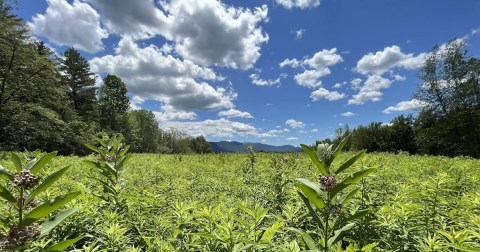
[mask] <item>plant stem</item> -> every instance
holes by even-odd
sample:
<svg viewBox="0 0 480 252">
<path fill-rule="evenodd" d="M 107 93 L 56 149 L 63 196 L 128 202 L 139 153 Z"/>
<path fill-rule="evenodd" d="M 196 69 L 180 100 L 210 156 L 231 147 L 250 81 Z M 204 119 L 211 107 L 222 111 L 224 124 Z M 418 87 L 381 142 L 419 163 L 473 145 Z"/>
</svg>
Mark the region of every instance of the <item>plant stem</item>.
<svg viewBox="0 0 480 252">
<path fill-rule="evenodd" d="M 18 203 L 18 213 L 19 219 L 19 223 L 18 225 L 20 230 L 22 228 L 23 214 L 23 198 L 24 190 L 21 186 L 20 191 L 20 197 Z"/>
<path fill-rule="evenodd" d="M 330 214 L 329 209 L 328 209 L 331 203 L 330 200 L 330 192 L 327 192 L 327 204 L 325 221 L 324 234 L 324 246 L 325 252 L 328 252 L 328 248 L 329 230 L 329 220 Z"/>
</svg>

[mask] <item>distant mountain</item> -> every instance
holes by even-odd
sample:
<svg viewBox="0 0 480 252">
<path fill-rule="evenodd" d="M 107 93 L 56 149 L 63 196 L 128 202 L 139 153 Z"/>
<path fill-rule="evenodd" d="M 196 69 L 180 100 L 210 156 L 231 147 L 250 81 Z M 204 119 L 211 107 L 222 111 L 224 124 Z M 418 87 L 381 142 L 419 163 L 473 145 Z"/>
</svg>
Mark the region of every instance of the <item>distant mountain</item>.
<svg viewBox="0 0 480 252">
<path fill-rule="evenodd" d="M 209 142 L 211 146 L 213 152 L 247 152 L 243 144 L 243 143 L 232 141 L 222 141 L 218 142 Z M 295 147 L 291 145 L 275 146 L 259 143 L 246 143 L 253 147 L 254 151 L 277 152 L 296 152 L 301 151 L 301 147 Z"/>
</svg>

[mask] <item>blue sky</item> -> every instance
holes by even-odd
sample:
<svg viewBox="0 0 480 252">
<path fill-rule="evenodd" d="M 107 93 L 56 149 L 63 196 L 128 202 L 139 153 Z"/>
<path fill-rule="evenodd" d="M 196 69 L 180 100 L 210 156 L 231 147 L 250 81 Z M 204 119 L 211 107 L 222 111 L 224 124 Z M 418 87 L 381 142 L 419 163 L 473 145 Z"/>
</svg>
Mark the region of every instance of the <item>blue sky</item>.
<svg viewBox="0 0 480 252">
<path fill-rule="evenodd" d="M 280 0 L 254 1 L 178 0 L 167 1 L 147 0 L 138 1 L 124 0 L 53 0 L 41 1 L 19 0 L 17 14 L 26 20 L 34 36 L 44 41 L 60 54 L 70 46 L 77 48 L 90 62 L 92 71 L 103 77 L 107 72 L 120 76 L 127 85 L 133 109 L 144 108 L 154 112 L 162 128 L 175 127 L 192 135 L 204 135 L 209 141 L 232 140 L 243 142 L 262 142 L 274 145 L 311 143 L 315 140 L 333 136 L 335 129 L 347 124 L 351 127 L 375 121 L 388 122 L 399 114 L 413 113 L 423 104 L 411 97 L 421 82 L 417 76 L 425 55 L 435 45 L 441 45 L 456 37 L 467 43 L 471 56 L 480 57 L 480 1 L 414 0 Z"/>
</svg>

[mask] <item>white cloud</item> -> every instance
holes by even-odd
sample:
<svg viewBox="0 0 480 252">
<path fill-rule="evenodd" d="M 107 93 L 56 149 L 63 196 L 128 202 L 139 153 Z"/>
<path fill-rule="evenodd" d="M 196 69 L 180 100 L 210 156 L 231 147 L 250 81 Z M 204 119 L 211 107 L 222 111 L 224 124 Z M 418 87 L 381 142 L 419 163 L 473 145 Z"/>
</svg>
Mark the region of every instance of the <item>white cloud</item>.
<svg viewBox="0 0 480 252">
<path fill-rule="evenodd" d="M 335 85 L 331 88 L 338 89 L 345 85 L 346 83 L 347 82 L 339 83 L 341 82 L 334 84 Z"/>
<path fill-rule="evenodd" d="M 320 131 L 319 130 L 315 128 L 310 131 L 313 133 Z"/>
<path fill-rule="evenodd" d="M 193 120 L 197 117 L 196 113 L 189 111 L 182 111 L 177 110 L 171 106 L 167 105 L 168 106 L 162 106 L 162 111 L 158 112 L 157 111 L 153 111 L 154 114 L 157 120 L 164 124 L 165 121 L 186 120 Z"/>
<path fill-rule="evenodd" d="M 305 33 L 306 30 L 304 29 L 300 29 L 296 31 L 295 32 L 295 39 L 298 40 L 302 38 L 304 33 Z"/>
<path fill-rule="evenodd" d="M 319 89 L 313 92 L 312 92 L 310 97 L 313 101 L 317 101 L 321 99 L 325 99 L 331 101 L 339 100 L 344 98 L 346 96 L 344 93 L 340 93 L 336 91 L 330 91 L 326 89 L 322 88 L 319 88 Z"/>
<path fill-rule="evenodd" d="M 134 96 L 130 98 L 130 109 L 135 110 L 141 109 L 141 106 L 140 106 L 144 101 L 145 103 L 145 99 L 142 98 L 138 96 Z"/>
<path fill-rule="evenodd" d="M 313 88 L 320 86 L 321 86 L 322 82 L 321 82 L 320 78 L 329 74 L 330 74 L 330 70 L 327 68 L 322 68 L 324 69 L 314 70 L 306 70 L 303 72 L 295 75 L 294 78 L 299 85 L 302 86 L 306 87 Z"/>
<path fill-rule="evenodd" d="M 424 107 L 425 106 L 427 106 L 427 103 L 416 99 L 414 99 L 407 101 L 403 101 L 398 103 L 394 106 L 390 106 L 382 111 L 384 112 L 382 113 L 389 114 L 395 112 L 403 111 L 412 110 Z"/>
<path fill-rule="evenodd" d="M 355 105 L 363 104 L 367 101 L 371 101 L 375 102 L 380 101 L 383 94 L 380 90 L 388 88 L 391 86 L 392 81 L 388 79 L 382 77 L 378 75 L 373 75 L 368 77 L 364 84 L 360 89 L 359 93 L 353 96 L 348 102 L 348 104 L 357 104 Z"/>
<path fill-rule="evenodd" d="M 266 5 L 252 9 L 229 6 L 217 0 L 182 0 L 162 1 L 146 0 L 139 1 L 123 0 L 110 1 L 98 0 L 87 0 L 101 11 L 103 23 L 113 32 L 133 38 L 135 40 L 149 38 L 159 35 L 170 41 L 178 54 L 184 58 L 204 66 L 210 66 L 215 65 L 236 68 L 251 68 L 260 56 L 261 45 L 269 40 L 268 34 L 263 33 L 260 23 L 268 20 L 268 9 Z"/>
<path fill-rule="evenodd" d="M 289 141 L 295 140 L 298 140 L 298 138 L 296 137 L 289 137 L 285 139 Z"/>
<path fill-rule="evenodd" d="M 63 45 L 72 46 L 90 53 L 94 53 L 103 49 L 103 45 L 101 40 L 108 37 L 107 31 L 102 28 L 100 24 L 100 15 L 89 4 L 74 0 L 72 4 L 64 0 L 47 0 L 48 7 L 45 14 L 38 14 L 32 18 L 32 22 L 29 22 L 28 25 L 32 33 L 45 36 L 51 41 L 59 45 Z"/>
<path fill-rule="evenodd" d="M 275 0 L 276 3 L 288 9 L 297 8 L 303 9 L 317 7 L 320 5 L 320 0 Z"/>
<path fill-rule="evenodd" d="M 232 108 L 236 95 L 231 88 L 227 88 L 219 87 L 215 88 L 204 81 L 218 81 L 224 78 L 219 76 L 211 69 L 199 66 L 188 60 L 182 60 L 175 58 L 170 55 L 164 55 L 162 51 L 153 45 L 141 48 L 131 39 L 125 37 L 120 41 L 118 46 L 115 50 L 115 55 L 109 55 L 93 58 L 90 62 L 92 71 L 114 74 L 122 78 L 125 82 L 130 93 L 146 100 L 157 100 L 177 111 L 206 110 L 228 108 Z"/>
<path fill-rule="evenodd" d="M 194 121 L 190 122 L 170 121 L 160 125 L 163 128 L 168 128 L 173 127 L 186 133 L 192 136 L 197 136 L 201 135 L 205 136 L 222 137 L 244 136 L 248 136 L 267 137 L 271 135 L 264 133 L 259 133 L 257 129 L 250 124 L 232 121 L 224 118 L 216 120 Z"/>
<path fill-rule="evenodd" d="M 249 76 L 252 81 L 253 84 L 260 86 L 271 86 L 280 84 L 282 79 L 285 79 L 287 76 L 287 74 L 283 73 L 277 78 L 275 79 L 269 79 L 265 80 L 260 78 L 259 74 L 255 73 L 254 73 Z"/>
<path fill-rule="evenodd" d="M 296 68 L 300 66 L 301 66 L 302 62 L 296 59 L 286 59 L 280 63 L 279 66 L 282 68 L 286 66 L 291 66 L 292 68 Z"/>
<path fill-rule="evenodd" d="M 303 122 L 294 120 L 295 119 L 290 119 L 286 120 L 285 124 L 291 127 L 292 128 L 296 129 L 298 128 L 302 128 L 306 125 Z"/>
<path fill-rule="evenodd" d="M 336 64 L 343 61 L 342 57 L 338 54 L 336 48 L 331 49 L 325 49 L 316 53 L 310 58 L 305 58 L 301 60 L 295 59 L 286 59 L 280 63 L 280 67 L 290 66 L 293 68 L 297 68 L 300 66 L 307 68 L 304 72 L 296 74 L 294 78 L 299 85 L 311 88 L 319 87 L 322 83 L 320 78 L 332 73 L 328 67 Z"/>
<path fill-rule="evenodd" d="M 260 46 L 269 40 L 268 35 L 262 32 L 262 28 L 257 26 L 259 22 L 267 20 L 268 9 L 266 5 L 252 9 L 229 7 L 216 0 L 175 0 L 169 3 L 160 0 L 162 6 L 168 14 L 168 29 L 163 35 L 168 39 L 176 42 L 176 51 L 183 57 L 206 66 L 214 65 L 225 66 L 235 68 L 251 68 L 260 56 Z"/>
<path fill-rule="evenodd" d="M 341 116 L 348 117 L 356 115 L 352 112 L 343 112 L 345 113 L 341 113 Z"/>
<path fill-rule="evenodd" d="M 353 89 L 357 90 L 358 89 L 361 87 L 362 79 L 358 78 L 357 78 L 355 79 L 354 79 L 350 82 Z"/>
<path fill-rule="evenodd" d="M 253 118 L 253 116 L 248 112 L 244 112 L 234 109 L 230 109 L 225 111 L 220 111 L 217 116 L 229 118 L 235 117 L 244 118 Z"/>
<path fill-rule="evenodd" d="M 357 62 L 356 71 L 363 74 L 368 75 L 381 75 L 392 68 L 399 67 L 407 69 L 412 69 L 419 68 L 423 64 L 426 53 L 422 53 L 415 56 L 411 53 L 410 54 L 406 54 L 402 52 L 399 46 L 393 45 L 393 46 L 384 48 L 384 51 L 378 51 L 374 54 L 370 52 L 366 55 L 365 55 Z"/>
</svg>

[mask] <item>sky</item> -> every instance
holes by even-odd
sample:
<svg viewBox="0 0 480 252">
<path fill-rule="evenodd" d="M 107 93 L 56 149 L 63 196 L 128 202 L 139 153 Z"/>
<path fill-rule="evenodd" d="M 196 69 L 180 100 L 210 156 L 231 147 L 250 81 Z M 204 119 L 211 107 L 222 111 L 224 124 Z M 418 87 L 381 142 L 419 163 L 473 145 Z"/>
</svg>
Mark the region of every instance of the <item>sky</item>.
<svg viewBox="0 0 480 252">
<path fill-rule="evenodd" d="M 101 78 L 108 74 L 118 75 L 126 83 L 132 109 L 144 108 L 153 111 L 161 128 L 174 127 L 193 136 L 203 135 L 209 141 L 261 142 L 273 145 L 298 145 L 302 143 L 311 144 L 316 140 L 334 136 L 336 129 L 347 125 L 351 128 L 375 121 L 387 123 L 400 114 L 416 113 L 423 104 L 412 96 L 422 82 L 417 76 L 426 54 L 436 45 L 440 46 L 453 39 L 464 40 L 472 57 L 480 57 L 480 0 L 453 1 L 449 0 L 261 0 L 254 1 L 180 0 L 18 0 L 16 13 L 28 23 L 32 36 L 44 41 L 59 55 L 69 47 L 74 47 L 89 61 L 92 72 L 98 74 L 97 85 L 101 85 Z"/>
</svg>

